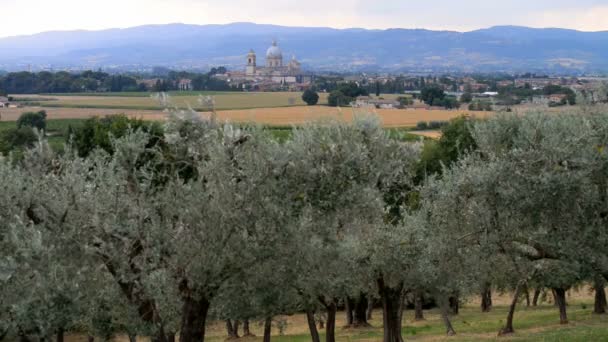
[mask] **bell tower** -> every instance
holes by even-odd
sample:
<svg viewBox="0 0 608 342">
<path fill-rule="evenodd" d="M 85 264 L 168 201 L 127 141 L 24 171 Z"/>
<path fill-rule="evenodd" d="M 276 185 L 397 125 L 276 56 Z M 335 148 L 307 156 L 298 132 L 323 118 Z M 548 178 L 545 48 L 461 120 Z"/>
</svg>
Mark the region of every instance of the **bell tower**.
<svg viewBox="0 0 608 342">
<path fill-rule="evenodd" d="M 253 49 L 251 49 L 247 56 L 247 60 L 246 75 L 249 76 L 255 76 L 256 72 L 257 63 L 256 60 L 256 55 Z"/>
</svg>

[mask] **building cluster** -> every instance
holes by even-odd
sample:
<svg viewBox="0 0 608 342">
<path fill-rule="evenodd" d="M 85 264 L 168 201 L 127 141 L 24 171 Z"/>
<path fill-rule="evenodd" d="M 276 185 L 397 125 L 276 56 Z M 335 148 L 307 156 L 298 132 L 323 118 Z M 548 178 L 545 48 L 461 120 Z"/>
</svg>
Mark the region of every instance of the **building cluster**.
<svg viewBox="0 0 608 342">
<path fill-rule="evenodd" d="M 265 56 L 264 64 L 259 64 L 256 52 L 254 50 L 250 50 L 246 57 L 246 62 L 244 70 L 234 71 L 228 71 L 224 74 L 220 74 L 213 76 L 219 79 L 223 79 L 232 85 L 236 84 L 240 87 L 247 90 L 263 91 L 278 90 L 287 90 L 300 91 L 309 88 L 314 80 L 314 74 L 302 71 L 301 63 L 294 56 L 286 63 L 282 51 L 275 40 L 272 44 L 267 50 Z"/>
<path fill-rule="evenodd" d="M 11 101 L 8 97 L 0 96 L 0 108 L 15 108 L 19 107 L 18 104 L 15 103 Z"/>
</svg>

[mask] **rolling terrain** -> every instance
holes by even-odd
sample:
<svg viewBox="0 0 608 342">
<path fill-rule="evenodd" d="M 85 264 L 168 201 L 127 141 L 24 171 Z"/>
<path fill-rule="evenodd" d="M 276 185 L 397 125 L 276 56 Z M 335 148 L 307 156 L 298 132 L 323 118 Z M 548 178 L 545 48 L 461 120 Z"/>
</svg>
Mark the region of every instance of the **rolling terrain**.
<svg viewBox="0 0 608 342">
<path fill-rule="evenodd" d="M 436 31 L 417 29 L 398 29 L 378 30 L 289 27 L 248 23 L 235 23 L 224 25 L 187 25 L 183 24 L 155 25 L 97 31 L 81 31 L 47 32 L 34 35 L 1 38 L 0 45 L 8 47 L 0 56 L 0 69 L 23 70 L 31 66 L 35 68 L 62 68 L 66 67 L 93 68 L 138 69 L 157 66 L 191 69 L 222 65 L 235 69 L 243 68 L 246 53 L 251 48 L 256 49 L 261 60 L 272 39 L 277 39 L 286 56 L 295 55 L 308 70 L 319 71 L 386 70 L 391 71 L 441 72 L 456 71 L 537 71 L 561 73 L 598 72 L 608 71 L 608 32 L 586 32 L 562 29 L 537 29 L 524 27 L 502 26 L 468 32 Z"/>
</svg>

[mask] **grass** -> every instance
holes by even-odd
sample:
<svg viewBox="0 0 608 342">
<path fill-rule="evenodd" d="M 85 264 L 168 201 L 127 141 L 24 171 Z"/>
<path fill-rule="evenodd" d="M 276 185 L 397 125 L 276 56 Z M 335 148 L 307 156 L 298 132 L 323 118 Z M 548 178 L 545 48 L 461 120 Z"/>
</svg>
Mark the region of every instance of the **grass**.
<svg viewBox="0 0 608 342">
<path fill-rule="evenodd" d="M 413 312 L 407 311 L 402 332 L 405 340 L 426 341 L 448 341 L 452 342 L 471 341 L 608 341 L 608 315 L 593 315 L 591 311 L 593 306 L 589 304 L 584 310 L 580 304 L 572 304 L 568 307 L 570 324 L 566 325 L 559 325 L 559 315 L 557 310 L 551 303 L 534 308 L 526 308 L 520 306 L 515 315 L 515 335 L 497 338 L 497 333 L 504 323 L 507 313 L 507 306 L 496 306 L 491 313 L 481 313 L 477 306 L 465 306 L 458 315 L 451 318 L 457 335 L 453 337 L 445 337 L 445 328 L 436 309 L 425 312 L 426 320 L 421 322 L 412 322 Z M 337 340 L 341 342 L 360 341 L 370 342 L 382 340 L 382 330 L 381 311 L 376 311 L 371 322 L 372 328 L 358 330 L 337 328 L 336 332 Z M 286 335 L 273 337 L 273 341 L 285 342 L 310 341 L 310 337 L 305 327 L 306 321 L 303 315 L 295 315 L 287 318 L 289 322 Z M 211 327 L 208 340 L 215 342 L 224 341 L 226 337 L 221 323 L 216 323 Z M 258 336 L 262 335 L 261 328 L 255 323 L 253 332 Z M 338 313 L 338 328 L 343 325 L 343 313 Z M 260 337 L 246 341 L 262 341 Z M 321 329 L 322 341 L 324 336 Z"/>
<path fill-rule="evenodd" d="M 75 128 L 82 124 L 85 121 L 82 119 L 64 119 L 62 120 L 47 120 L 47 127 L 46 131 L 47 135 L 47 140 L 49 144 L 54 150 L 59 152 L 63 151 L 64 145 L 66 141 L 67 137 L 67 133 L 70 126 Z M 16 122 L 0 121 L 0 134 L 4 131 L 9 129 L 16 128 Z"/>
</svg>

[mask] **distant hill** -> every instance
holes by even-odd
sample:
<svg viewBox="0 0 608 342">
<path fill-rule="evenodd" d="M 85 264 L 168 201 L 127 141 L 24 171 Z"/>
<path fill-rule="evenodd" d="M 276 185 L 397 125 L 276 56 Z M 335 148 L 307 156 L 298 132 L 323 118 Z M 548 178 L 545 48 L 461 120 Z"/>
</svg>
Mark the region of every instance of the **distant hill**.
<svg viewBox="0 0 608 342">
<path fill-rule="evenodd" d="M 0 69 L 14 70 L 25 69 L 28 65 L 59 68 L 68 67 L 108 68 L 115 67 L 130 69 L 158 66 L 185 68 L 204 68 L 210 66 L 224 65 L 233 68 L 243 67 L 246 54 L 250 48 L 255 49 L 262 64 L 265 51 L 273 39 L 278 40 L 286 58 L 293 54 L 310 70 L 411 71 L 421 72 L 440 71 L 491 71 L 608 72 L 608 32 L 585 32 L 562 29 L 539 29 L 511 26 L 501 26 L 468 32 L 436 31 L 417 29 L 397 29 L 379 30 L 288 27 L 247 23 L 235 23 L 224 25 L 188 25 L 182 24 L 154 25 L 97 31 L 44 32 L 36 35 L 1 38 Z"/>
</svg>

